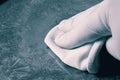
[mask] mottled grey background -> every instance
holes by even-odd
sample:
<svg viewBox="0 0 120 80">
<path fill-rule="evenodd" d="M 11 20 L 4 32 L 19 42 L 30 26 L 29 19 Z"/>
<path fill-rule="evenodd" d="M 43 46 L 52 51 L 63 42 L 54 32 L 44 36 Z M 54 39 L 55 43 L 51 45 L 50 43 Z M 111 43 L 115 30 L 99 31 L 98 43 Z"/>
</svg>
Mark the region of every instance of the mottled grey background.
<svg viewBox="0 0 120 80">
<path fill-rule="evenodd" d="M 119 63 L 119 62 L 113 60 L 112 64 L 109 61 L 105 56 L 101 55 L 101 64 L 102 66 L 104 61 L 109 64 L 100 68 L 100 72 L 108 72 L 108 73 L 95 75 L 89 74 L 90 73 L 80 71 L 76 69 L 70 67 L 64 64 L 56 57 L 52 57 L 49 53 L 52 53 L 43 42 L 44 38 L 49 30 L 56 25 L 62 20 L 70 17 L 92 6 L 101 1 L 102 0 L 0 0 L 0 80 L 116 80 L 120 79 L 120 76 L 117 74 L 113 75 L 109 74 L 110 73 L 118 71 L 119 72 L 120 71 L 118 67 L 115 70 L 111 71 L 112 69 L 117 67 L 109 68 L 114 63 L 116 67 L 116 63 L 120 64 Z M 105 51 L 103 48 L 103 52 Z"/>
</svg>

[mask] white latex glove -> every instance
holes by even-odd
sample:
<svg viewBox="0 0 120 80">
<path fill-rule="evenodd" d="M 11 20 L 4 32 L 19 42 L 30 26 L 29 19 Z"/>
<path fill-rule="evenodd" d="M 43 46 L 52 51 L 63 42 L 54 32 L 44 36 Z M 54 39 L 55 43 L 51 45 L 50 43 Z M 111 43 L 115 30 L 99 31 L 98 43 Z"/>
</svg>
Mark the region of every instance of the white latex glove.
<svg viewBox="0 0 120 80">
<path fill-rule="evenodd" d="M 106 44 L 108 52 L 114 56 L 116 58 L 120 60 L 120 56 L 118 56 L 120 51 L 120 45 L 119 47 L 120 42 L 117 41 L 120 39 L 119 29 L 119 25 L 120 25 L 118 21 L 120 21 L 119 18 L 120 10 L 118 11 L 117 12 L 117 8 L 119 8 L 120 1 L 118 0 L 106 0 L 102 2 L 80 13 L 68 19 L 63 21 L 58 25 L 53 28 L 47 35 L 45 39 L 45 42 L 58 57 L 66 64 L 81 70 L 90 72 L 91 73 L 97 73 L 99 64 L 98 57 L 99 52 L 105 40 L 105 36 L 112 35 L 112 37 L 108 39 L 107 44 Z M 116 17 L 116 15 L 119 16 L 119 17 Z M 116 10 L 116 14 L 115 12 Z"/>
<path fill-rule="evenodd" d="M 55 39 L 55 43 L 59 46 L 63 48 L 71 49 L 76 47 L 81 46 L 87 43 L 93 42 L 102 37 L 106 36 L 111 35 L 111 33 L 107 23 L 106 16 L 107 18 L 106 13 L 107 4 L 106 1 L 104 1 L 100 3 L 95 6 L 91 7 L 93 8 L 88 9 L 85 11 L 83 11 L 83 12 L 76 15 L 66 20 L 64 20 L 58 25 L 57 25 L 59 30 L 62 32 L 58 33 L 58 34 Z"/>
</svg>

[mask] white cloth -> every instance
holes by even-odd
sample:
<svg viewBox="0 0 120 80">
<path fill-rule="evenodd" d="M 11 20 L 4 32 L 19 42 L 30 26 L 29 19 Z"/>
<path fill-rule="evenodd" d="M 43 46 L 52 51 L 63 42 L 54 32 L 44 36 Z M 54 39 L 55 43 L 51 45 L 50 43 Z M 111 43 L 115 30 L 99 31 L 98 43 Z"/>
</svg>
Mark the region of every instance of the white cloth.
<svg viewBox="0 0 120 80">
<path fill-rule="evenodd" d="M 115 28 L 112 26 L 116 26 L 114 21 L 112 19 L 116 20 L 117 19 L 115 18 L 110 17 L 114 15 L 114 13 L 112 13 L 112 9 L 113 11 L 116 4 L 119 9 L 118 5 L 120 4 L 120 1 L 118 0 L 105 0 L 100 3 L 78 14 L 66 20 L 64 20 L 59 24 L 52 29 L 48 33 L 45 39 L 45 42 L 52 51 L 66 64 L 75 68 L 92 73 L 96 73 L 98 72 L 99 62 L 98 55 L 101 49 L 101 48 L 105 42 L 106 38 L 105 36 L 109 36 L 112 35 L 112 37 L 108 39 L 106 46 L 108 50 L 109 53 L 119 60 L 120 60 L 120 56 L 118 56 L 120 48 L 113 43 L 117 42 L 120 44 L 120 42 L 118 42 L 118 39 L 120 39 L 120 35 L 114 31 L 119 31 L 117 30 L 120 29 L 119 27 L 117 27 L 118 29 L 113 29 Z M 111 43 L 113 44 L 115 48 L 114 49 L 110 49 L 112 48 Z M 116 35 L 116 33 L 118 37 L 116 39 L 116 36 L 114 39 L 114 35 Z M 115 40 L 117 39 L 117 41 L 113 41 L 113 39 Z M 120 22 L 120 18 L 118 18 L 117 20 L 119 19 Z M 120 11 L 120 10 L 118 11 L 119 13 Z M 112 3 L 112 8 L 111 6 Z M 111 10 L 111 14 L 110 13 Z M 116 15 L 118 15 L 117 13 Z M 112 42 L 111 40 L 112 38 Z"/>
</svg>

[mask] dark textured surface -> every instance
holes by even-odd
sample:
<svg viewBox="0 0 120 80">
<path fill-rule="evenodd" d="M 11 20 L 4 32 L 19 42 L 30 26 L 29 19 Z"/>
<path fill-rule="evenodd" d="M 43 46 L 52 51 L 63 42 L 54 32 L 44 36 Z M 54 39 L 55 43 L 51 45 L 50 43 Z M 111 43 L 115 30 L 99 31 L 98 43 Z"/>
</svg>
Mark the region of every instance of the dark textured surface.
<svg viewBox="0 0 120 80">
<path fill-rule="evenodd" d="M 109 74 L 108 74 L 104 76 L 97 76 L 90 74 L 86 72 L 82 72 L 80 71 L 63 64 L 58 60 L 57 60 L 49 55 L 49 53 L 52 53 L 47 48 L 43 41 L 45 36 L 49 30 L 57 24 L 62 20 L 71 16 L 86 9 L 95 4 L 101 1 L 102 0 L 2 0 L 0 3 L 0 80 L 119 80 L 120 78 L 118 74 L 110 76 Z M 103 66 L 101 70 L 104 73 L 102 70 L 106 70 L 106 67 Z M 111 65 L 112 64 L 107 65 L 110 67 Z M 103 59 L 106 60 L 108 59 Z M 119 72 L 119 67 L 118 70 Z"/>
</svg>

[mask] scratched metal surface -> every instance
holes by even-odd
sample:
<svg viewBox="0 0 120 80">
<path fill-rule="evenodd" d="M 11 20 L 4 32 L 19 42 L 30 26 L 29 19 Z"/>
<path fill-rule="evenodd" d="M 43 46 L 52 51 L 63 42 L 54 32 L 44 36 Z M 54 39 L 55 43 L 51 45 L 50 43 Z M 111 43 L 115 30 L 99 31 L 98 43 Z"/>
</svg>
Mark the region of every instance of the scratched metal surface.
<svg viewBox="0 0 120 80">
<path fill-rule="evenodd" d="M 92 6 L 101 1 L 102 0 L 1 0 L 0 3 L 0 80 L 111 80 L 120 79 L 119 75 L 99 77 L 95 75 L 89 74 L 90 73 L 80 71 L 70 67 L 62 63 L 56 56 L 52 54 L 53 52 L 49 50 L 43 41 L 45 36 L 50 29 L 56 25 L 62 20 L 78 13 Z"/>
</svg>

